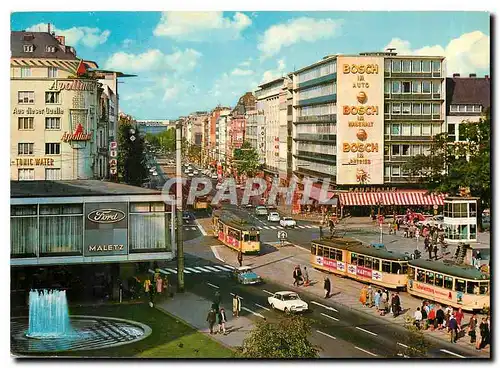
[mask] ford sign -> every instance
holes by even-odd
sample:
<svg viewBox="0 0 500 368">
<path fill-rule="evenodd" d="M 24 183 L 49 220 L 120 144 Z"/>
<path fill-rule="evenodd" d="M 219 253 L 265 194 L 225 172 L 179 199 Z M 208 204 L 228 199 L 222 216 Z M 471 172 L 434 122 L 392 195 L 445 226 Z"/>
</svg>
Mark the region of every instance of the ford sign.
<svg viewBox="0 0 500 368">
<path fill-rule="evenodd" d="M 125 217 L 125 213 L 119 210 L 111 209 L 98 209 L 89 213 L 87 217 L 91 221 L 97 223 L 107 224 L 114 223 L 122 221 Z"/>
</svg>

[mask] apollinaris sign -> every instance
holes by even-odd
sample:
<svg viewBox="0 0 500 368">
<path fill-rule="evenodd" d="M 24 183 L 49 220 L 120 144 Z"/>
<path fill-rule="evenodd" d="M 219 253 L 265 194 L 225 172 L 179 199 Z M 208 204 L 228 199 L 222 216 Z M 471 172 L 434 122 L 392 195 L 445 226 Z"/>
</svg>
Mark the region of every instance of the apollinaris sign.
<svg viewBox="0 0 500 368">
<path fill-rule="evenodd" d="M 383 159 L 384 137 L 384 69 L 384 57 L 359 57 L 337 56 L 337 104 L 338 108 L 337 121 L 337 184 L 383 184 L 384 166 Z"/>
</svg>

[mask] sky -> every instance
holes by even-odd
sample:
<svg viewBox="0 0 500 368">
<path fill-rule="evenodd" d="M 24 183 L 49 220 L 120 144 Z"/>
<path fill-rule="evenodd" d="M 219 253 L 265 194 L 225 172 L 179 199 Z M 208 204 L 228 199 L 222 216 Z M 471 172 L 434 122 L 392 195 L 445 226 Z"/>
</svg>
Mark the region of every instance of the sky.
<svg viewBox="0 0 500 368">
<path fill-rule="evenodd" d="M 11 14 L 11 30 L 47 31 L 47 22 L 57 34 L 66 36 L 66 43 L 76 48 L 78 57 L 97 62 L 100 68 L 138 75 L 133 78 L 123 78 L 119 86 L 120 110 L 139 119 L 175 119 L 190 112 L 212 110 L 216 105 L 234 106 L 241 95 L 248 91 L 254 91 L 260 84 L 311 64 L 330 54 L 356 54 L 369 51 L 381 51 L 388 47 L 395 47 L 398 54 L 441 55 L 447 57 L 447 73 L 475 74 L 482 76 L 490 73 L 490 15 L 486 12 L 422 12 L 287 11 L 201 12 L 162 12 L 139 11 L 135 12 L 20 12 Z"/>
</svg>

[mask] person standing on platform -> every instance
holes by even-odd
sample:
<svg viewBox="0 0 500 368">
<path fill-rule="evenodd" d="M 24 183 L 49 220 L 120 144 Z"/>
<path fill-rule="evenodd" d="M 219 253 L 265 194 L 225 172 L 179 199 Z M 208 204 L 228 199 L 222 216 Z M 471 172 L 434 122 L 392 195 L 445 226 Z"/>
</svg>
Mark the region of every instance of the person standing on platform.
<svg viewBox="0 0 500 368">
<path fill-rule="evenodd" d="M 330 297 L 331 286 L 330 279 L 326 276 L 325 275 L 324 281 L 325 299 Z"/>
<path fill-rule="evenodd" d="M 238 251 L 237 260 L 239 264 L 239 267 L 242 267 L 243 255 L 241 249 Z"/>
</svg>

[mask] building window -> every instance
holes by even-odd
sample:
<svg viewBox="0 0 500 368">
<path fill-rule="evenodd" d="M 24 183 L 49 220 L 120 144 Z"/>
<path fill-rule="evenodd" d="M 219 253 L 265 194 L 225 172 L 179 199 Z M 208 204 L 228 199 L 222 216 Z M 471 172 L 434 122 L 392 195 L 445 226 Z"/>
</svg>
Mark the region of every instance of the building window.
<svg viewBox="0 0 500 368">
<path fill-rule="evenodd" d="M 426 73 L 430 73 L 431 71 L 431 61 L 429 60 L 426 60 L 422 61 L 422 72 Z"/>
<path fill-rule="evenodd" d="M 457 112 L 459 111 L 458 106 L 459 105 L 450 105 L 450 112 Z"/>
<path fill-rule="evenodd" d="M 392 106 L 392 114 L 400 114 L 401 112 L 401 103 L 393 103 Z"/>
<path fill-rule="evenodd" d="M 412 125 L 412 135 L 415 136 L 421 136 L 422 134 L 422 128 L 421 124 L 417 123 Z"/>
<path fill-rule="evenodd" d="M 33 52 L 34 48 L 34 46 L 29 44 L 25 44 L 24 46 L 23 44 L 23 51 L 27 53 L 29 53 Z"/>
<path fill-rule="evenodd" d="M 45 180 L 61 180 L 61 169 L 57 168 L 52 168 L 48 169 L 45 169 Z"/>
<path fill-rule="evenodd" d="M 402 106 L 402 110 L 403 114 L 407 114 L 407 115 L 411 114 L 411 103 L 403 103 Z"/>
<path fill-rule="evenodd" d="M 420 155 L 421 153 L 421 146 L 419 145 L 413 145 L 413 155 Z"/>
<path fill-rule="evenodd" d="M 409 123 L 403 123 L 402 126 L 402 135 L 405 136 L 411 136 L 411 124 Z"/>
<path fill-rule="evenodd" d="M 413 60 L 412 63 L 412 72 L 416 73 L 420 73 L 421 71 L 421 61 L 419 60 Z"/>
<path fill-rule="evenodd" d="M 429 124 L 422 124 L 422 135 L 425 136 L 430 136 L 431 134 L 431 125 Z"/>
<path fill-rule="evenodd" d="M 412 84 L 412 92 L 415 93 L 421 93 L 421 82 L 419 81 L 413 81 Z"/>
<path fill-rule="evenodd" d="M 405 73 L 410 73 L 411 71 L 411 61 L 409 60 L 403 60 L 402 63 L 402 71 Z"/>
<path fill-rule="evenodd" d="M 81 253 L 83 248 L 83 241 L 84 223 L 83 208 L 82 204 L 67 204 L 63 206 L 59 205 L 40 205 L 39 229 L 40 239 L 40 254 L 69 253 Z"/>
<path fill-rule="evenodd" d="M 441 112 L 441 108 L 440 104 L 433 104 L 432 107 L 432 114 L 435 115 L 439 115 L 439 117 Z"/>
<path fill-rule="evenodd" d="M 455 141 L 456 134 L 455 127 L 456 129 L 456 125 L 453 123 L 448 123 L 447 130 L 448 136 L 450 140 L 451 141 Z"/>
<path fill-rule="evenodd" d="M 466 112 L 473 112 L 473 105 L 466 105 Z"/>
<path fill-rule="evenodd" d="M 423 145 L 422 148 L 422 153 L 425 155 L 430 155 L 431 151 L 431 146 L 429 145 Z"/>
<path fill-rule="evenodd" d="M 440 134 L 441 134 L 442 130 L 441 128 L 442 128 L 441 124 L 433 124 L 432 127 L 432 135 L 434 136 Z"/>
<path fill-rule="evenodd" d="M 431 82 L 429 81 L 422 81 L 422 93 L 431 93 Z"/>
<path fill-rule="evenodd" d="M 32 117 L 19 117 L 18 120 L 18 129 L 21 130 L 33 130 L 34 128 L 34 118 Z"/>
<path fill-rule="evenodd" d="M 400 175 L 400 166 L 393 166 L 392 169 L 392 176 L 397 177 L 401 176 Z"/>
<path fill-rule="evenodd" d="M 412 106 L 412 114 L 415 115 L 420 115 L 421 113 L 421 104 L 417 103 L 413 103 Z"/>
<path fill-rule="evenodd" d="M 34 153 L 34 143 L 18 143 L 18 155 L 33 155 Z"/>
<path fill-rule="evenodd" d="M 399 60 L 393 60 L 392 63 L 392 72 L 401 72 L 401 61 Z"/>
<path fill-rule="evenodd" d="M 399 81 L 393 81 L 392 84 L 392 93 L 398 94 L 401 93 L 401 85 Z"/>
<path fill-rule="evenodd" d="M 391 135 L 400 135 L 401 133 L 401 125 L 399 124 L 392 124 L 391 129 Z"/>
<path fill-rule="evenodd" d="M 386 115 L 390 115 L 391 110 L 390 107 L 390 103 L 385 103 L 384 106 L 384 114 Z"/>
<path fill-rule="evenodd" d="M 403 144 L 401 148 L 401 152 L 402 156 L 410 156 L 410 145 L 406 144 Z"/>
<path fill-rule="evenodd" d="M 11 254 L 16 255 L 26 255 L 35 256 L 36 252 L 36 247 L 38 243 L 38 229 L 37 206 L 26 205 L 24 206 L 11 206 L 10 235 L 11 233 Z"/>
<path fill-rule="evenodd" d="M 390 154 L 390 146 L 388 145 L 384 145 L 384 156 L 389 156 Z"/>
<path fill-rule="evenodd" d="M 482 106 L 480 105 L 474 105 L 474 112 L 481 112 L 482 110 Z"/>
<path fill-rule="evenodd" d="M 47 117 L 45 120 L 45 129 L 50 130 L 60 130 L 61 128 L 60 121 L 61 123 L 61 118 L 57 117 Z"/>
<path fill-rule="evenodd" d="M 59 104 L 60 102 L 60 92 L 45 92 L 45 102 L 48 104 Z"/>
<path fill-rule="evenodd" d="M 45 154 L 48 155 L 56 155 L 60 154 L 60 143 L 45 143 Z"/>
<path fill-rule="evenodd" d="M 18 180 L 34 180 L 35 178 L 35 174 L 34 169 L 18 169 Z"/>
<path fill-rule="evenodd" d="M 385 59 L 384 62 L 384 68 L 386 72 L 390 72 L 391 70 L 391 60 L 389 59 Z"/>
<path fill-rule="evenodd" d="M 384 176 L 386 177 L 390 177 L 390 166 L 385 166 L 384 169 Z"/>
<path fill-rule="evenodd" d="M 394 156 L 400 156 L 400 145 L 392 145 L 391 148 L 391 155 Z"/>
<path fill-rule="evenodd" d="M 441 68 L 441 62 L 439 61 L 433 61 L 432 65 L 433 69 L 433 72 L 440 72 Z"/>
<path fill-rule="evenodd" d="M 30 67 L 21 67 L 21 78 L 31 77 L 32 76 L 31 69 Z"/>
<path fill-rule="evenodd" d="M 57 78 L 58 74 L 58 68 L 56 67 L 48 67 L 48 78 Z"/>
<path fill-rule="evenodd" d="M 431 113 L 431 104 L 427 103 L 423 103 L 425 104 L 422 104 L 422 114 L 425 115 L 430 115 Z"/>
<path fill-rule="evenodd" d="M 19 91 L 18 94 L 18 103 L 21 104 L 33 104 L 34 102 L 34 91 Z"/>
<path fill-rule="evenodd" d="M 403 81 L 405 82 L 402 82 L 402 93 L 411 93 L 411 82 L 407 81 Z"/>
<path fill-rule="evenodd" d="M 386 135 L 390 135 L 390 126 L 389 124 L 385 124 L 384 127 L 384 134 Z"/>
<path fill-rule="evenodd" d="M 433 81 L 432 84 L 432 93 L 436 94 L 440 94 L 441 92 L 441 82 L 439 81 Z"/>
<path fill-rule="evenodd" d="M 460 113 L 461 112 L 465 112 L 466 110 L 466 109 L 465 105 L 458 105 Z"/>
<path fill-rule="evenodd" d="M 390 94 L 391 90 L 391 82 L 388 80 L 386 80 L 384 84 L 384 93 L 386 94 Z"/>
</svg>

